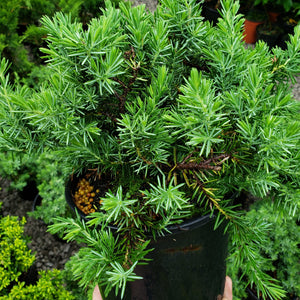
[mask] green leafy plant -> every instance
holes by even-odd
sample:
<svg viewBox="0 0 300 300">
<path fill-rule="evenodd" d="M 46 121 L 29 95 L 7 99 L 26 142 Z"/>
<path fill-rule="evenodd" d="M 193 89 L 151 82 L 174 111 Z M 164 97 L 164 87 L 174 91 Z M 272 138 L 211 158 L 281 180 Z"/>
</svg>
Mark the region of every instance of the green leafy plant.
<svg viewBox="0 0 300 300">
<path fill-rule="evenodd" d="M 26 219 L 18 220 L 18 217 L 9 215 L 4 217 L 0 217 L 0 300 L 26 299 L 46 299 L 69 300 L 76 299 L 64 287 L 63 273 L 59 270 L 43 271 L 39 272 L 39 278 L 36 284 L 25 285 L 25 282 L 20 280 L 20 276 L 27 271 L 32 265 L 34 263 L 35 257 L 31 252 L 27 245 L 28 239 L 24 234 L 24 224 L 26 223 Z"/>
<path fill-rule="evenodd" d="M 278 211 L 278 208 L 274 205 L 267 205 L 264 203 L 257 203 L 252 211 L 249 212 L 249 218 L 253 218 L 254 222 L 261 218 L 273 225 L 269 229 L 266 242 L 261 245 L 261 252 L 264 257 L 270 258 L 269 264 L 266 264 L 265 271 L 268 271 L 275 278 L 279 280 L 286 291 L 290 294 L 296 296 L 300 295 L 300 285 L 297 279 L 300 275 L 298 266 L 300 257 L 300 251 L 299 244 L 300 236 L 299 217 L 288 212 Z M 299 198 L 294 200 L 299 202 Z M 288 214 L 284 218 L 283 214 Z"/>
<path fill-rule="evenodd" d="M 285 12 L 289 12 L 293 10 L 295 10 L 299 11 L 300 7 L 300 3 L 299 5 L 298 1 L 288 0 L 255 0 L 254 3 L 254 5 L 260 5 L 258 4 L 268 5 L 268 4 L 272 6 L 279 7 L 283 8 Z"/>
<path fill-rule="evenodd" d="M 30 181 L 34 181 L 36 177 L 36 159 L 31 155 L 27 155 L 25 152 L 23 155 L 19 155 L 12 152 L 6 152 L 4 153 L 0 153 L 0 176 L 5 179 L 10 180 L 10 187 L 18 190 L 22 190 Z"/>
<path fill-rule="evenodd" d="M 104 0 L 88 0 L 84 1 L 80 0 L 54 0 L 10 0 L 6 1 L 2 1 L 0 5 L 0 52 L 1 56 L 5 57 L 11 61 L 12 65 L 10 70 L 14 77 L 25 79 L 31 76 L 31 70 L 43 65 L 43 60 L 39 51 L 39 47 L 43 46 L 43 38 L 46 34 L 45 29 L 40 27 L 40 20 L 43 15 L 53 16 L 57 11 L 61 11 L 72 14 L 73 18 L 79 18 L 84 24 L 94 17 L 100 15 L 100 7 L 104 7 Z M 114 0 L 114 4 L 118 5 L 119 0 Z M 40 67 L 40 74 L 45 69 Z M 25 83 L 31 84 L 30 80 Z"/>
<path fill-rule="evenodd" d="M 232 198 L 233 194 L 249 193 L 268 203 L 272 200 L 281 209 L 290 208 L 291 214 L 298 213 L 299 167 L 299 103 L 292 98 L 288 84 L 300 70 L 300 27 L 295 27 L 295 35 L 291 36 L 285 51 L 277 48 L 271 50 L 261 41 L 252 49 L 245 49 L 243 42 L 243 17 L 238 14 L 239 2 L 222 1 L 221 19 L 215 28 L 202 20 L 200 3 L 195 0 L 162 0 L 154 14 L 148 13 L 143 6 L 131 7 L 130 3 L 121 3 L 117 10 L 109 0 L 101 17 L 92 19 L 85 29 L 69 15 L 58 13 L 52 18 L 44 17 L 42 21 L 48 33 L 48 47 L 44 48 L 52 74 L 38 92 L 25 92 L 17 86 L 8 86 L 5 74 L 6 67 L 2 67 L 3 92 L 1 96 L 3 116 L 2 128 L 19 133 L 20 138 L 11 141 L 7 138 L 0 140 L 3 149 L 12 143 L 20 149 L 29 149 L 33 152 L 52 151 L 68 165 L 73 165 L 76 174 L 80 173 L 95 183 L 99 176 L 108 188 L 100 195 L 97 211 L 90 214 L 88 223 L 72 218 L 58 218 L 50 228 L 51 233 L 64 232 L 66 240 L 75 240 L 86 244 L 72 261 L 74 275 L 84 287 L 97 283 L 105 288 L 105 295 L 113 288 L 123 296 L 127 282 L 137 278 L 134 269 L 136 265 L 146 262 L 147 246 L 150 240 L 166 233 L 169 225 L 181 223 L 188 218 L 206 214 L 215 215 L 215 228 L 226 221 L 225 231 L 230 233 L 234 264 L 240 267 L 246 284 L 254 285 L 263 298 L 282 299 L 285 292 L 273 278 L 261 269 L 266 260 L 261 256 L 260 244 L 264 243 L 268 222 L 262 221 L 255 224 L 242 207 L 243 197 Z M 9 126 L 12 113 L 20 126 Z M 117 231 L 114 235 L 110 229 L 113 224 Z M 1 136 L 7 137 L 7 130 L 2 130 Z"/>
<path fill-rule="evenodd" d="M 13 286 L 9 294 L 8 295 L 0 296 L 0 300 L 12 300 L 17 299 L 24 300 L 31 299 L 38 300 L 42 299 L 57 300 L 72 300 L 76 298 L 68 291 L 64 288 L 63 283 L 63 276 L 62 271 L 54 269 L 53 270 L 43 271 L 39 271 L 39 279 L 35 285 L 31 284 L 26 286 L 24 282 L 19 282 L 17 285 Z"/>
<path fill-rule="evenodd" d="M 47 152 L 39 156 L 36 162 L 36 178 L 39 195 L 42 198 L 41 205 L 36 206 L 35 211 L 28 214 L 34 217 L 42 219 L 46 224 L 52 223 L 54 218 L 59 216 L 63 216 L 67 215 L 67 204 L 64 196 L 65 178 L 72 172 L 72 168 L 69 168 L 64 164 L 60 161 L 56 159 L 55 155 Z"/>
<path fill-rule="evenodd" d="M 0 296 L 6 295 L 8 293 L 7 288 L 13 283 L 18 282 L 18 279 L 21 274 L 29 269 L 29 268 L 33 263 L 35 258 L 30 249 L 28 249 L 27 245 L 28 239 L 27 241 L 24 235 L 24 225 L 26 221 L 24 217 L 20 222 L 17 217 L 11 216 L 4 217 L 0 217 L 0 286 Z"/>
</svg>

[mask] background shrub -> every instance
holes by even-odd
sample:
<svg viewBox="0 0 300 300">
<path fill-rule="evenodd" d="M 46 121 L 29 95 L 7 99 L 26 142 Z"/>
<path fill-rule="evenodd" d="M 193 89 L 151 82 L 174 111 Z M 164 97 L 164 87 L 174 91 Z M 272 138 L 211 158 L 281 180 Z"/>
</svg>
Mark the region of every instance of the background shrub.
<svg viewBox="0 0 300 300">
<path fill-rule="evenodd" d="M 299 280 L 300 276 L 299 264 L 300 260 L 300 235 L 299 216 L 287 211 L 285 212 L 280 209 L 275 205 L 262 201 L 260 201 L 255 203 L 247 214 L 247 218 L 255 224 L 262 222 L 269 224 L 268 232 L 264 237 L 263 243 L 260 244 L 260 252 L 262 259 L 263 257 L 261 266 L 263 271 L 269 274 L 274 278 L 274 282 L 278 282 L 287 293 L 287 295 L 300 296 L 300 284 Z M 229 259 L 228 266 L 228 272 L 235 282 L 240 282 L 234 286 L 234 294 L 237 299 L 246 299 L 246 283 L 242 279 L 240 266 L 234 266 L 231 259 Z M 294 199 L 296 203 L 298 200 Z"/>
<path fill-rule="evenodd" d="M 28 285 L 26 286 L 24 282 L 20 282 L 12 288 L 9 294 L 0 298 L 2 300 L 13 300 L 17 299 L 22 300 L 26 300 L 30 299 L 35 300 L 40 300 L 44 299 L 51 300 L 71 300 L 75 299 L 73 295 L 64 288 L 63 284 L 63 280 L 62 271 L 54 269 L 52 270 L 44 271 L 40 271 L 39 274 L 40 278 L 35 285 Z"/>
<path fill-rule="evenodd" d="M 23 217 L 21 221 L 15 216 L 9 216 L 0 217 L 0 300 L 16 300 L 14 299 L 24 300 L 32 299 L 33 300 L 40 300 L 44 299 L 51 300 L 71 300 L 75 299 L 71 293 L 64 288 L 64 282 L 63 271 L 57 270 L 40 271 L 38 281 L 34 284 L 27 285 L 20 277 L 34 264 L 35 257 L 31 252 L 27 245 L 29 239 L 24 236 L 24 225 L 27 220 Z"/>
<path fill-rule="evenodd" d="M 7 289 L 12 283 L 17 282 L 20 275 L 24 272 L 26 272 L 33 263 L 35 258 L 30 249 L 28 249 L 27 244 L 28 240 L 24 237 L 24 225 L 26 221 L 24 217 L 20 222 L 17 217 L 13 216 L 8 216 L 0 218 L 0 295 L 7 295 Z"/>
<path fill-rule="evenodd" d="M 43 65 L 43 61 L 39 49 L 43 44 L 43 38 L 47 35 L 45 29 L 40 26 L 40 20 L 43 15 L 52 16 L 58 11 L 71 14 L 73 18 L 77 18 L 84 24 L 88 23 L 93 17 L 99 16 L 101 13 L 100 7 L 104 7 L 104 0 L 24 0 L 8 0 L 0 2 L 0 55 L 7 58 L 12 64 L 10 72 L 14 74 L 15 78 L 27 78 L 34 68 L 36 76 L 38 74 L 42 76 L 44 68 L 40 72 L 36 72 L 35 67 Z M 117 6 L 120 0 L 113 0 L 112 2 Z M 28 84 L 32 84 L 31 79 Z"/>
</svg>

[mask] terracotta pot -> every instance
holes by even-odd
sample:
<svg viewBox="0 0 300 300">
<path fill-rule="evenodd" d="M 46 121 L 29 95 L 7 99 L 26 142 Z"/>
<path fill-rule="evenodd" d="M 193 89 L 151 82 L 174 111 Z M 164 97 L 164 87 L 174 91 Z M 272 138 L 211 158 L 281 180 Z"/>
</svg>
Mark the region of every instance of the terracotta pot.
<svg viewBox="0 0 300 300">
<path fill-rule="evenodd" d="M 248 44 L 254 44 L 257 40 L 257 26 L 264 23 L 263 21 L 251 21 L 247 19 L 245 19 L 244 28 L 244 41 Z"/>
<path fill-rule="evenodd" d="M 280 12 L 276 12 L 268 11 L 268 14 L 269 20 L 272 24 L 273 23 L 277 22 L 277 19 L 280 14 Z"/>
</svg>

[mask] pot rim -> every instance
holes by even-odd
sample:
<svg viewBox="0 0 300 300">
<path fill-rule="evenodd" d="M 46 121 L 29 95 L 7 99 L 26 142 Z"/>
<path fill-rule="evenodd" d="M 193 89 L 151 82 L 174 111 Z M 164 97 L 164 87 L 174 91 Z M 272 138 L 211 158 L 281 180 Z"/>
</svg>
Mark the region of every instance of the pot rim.
<svg viewBox="0 0 300 300">
<path fill-rule="evenodd" d="M 182 232 L 183 231 L 187 231 L 203 226 L 214 219 L 215 219 L 215 216 L 211 214 L 202 215 L 196 216 L 189 218 L 183 219 L 182 218 L 183 222 L 178 224 L 173 224 L 166 227 L 166 231 L 164 235 L 165 236 Z M 88 221 L 89 217 L 77 207 L 73 200 L 72 194 L 72 190 L 77 181 L 80 177 L 69 177 L 66 183 L 65 188 L 65 198 L 68 204 L 73 211 L 78 213 L 78 214 L 83 220 Z M 108 225 L 109 228 L 117 232 L 118 227 L 113 225 Z"/>
</svg>

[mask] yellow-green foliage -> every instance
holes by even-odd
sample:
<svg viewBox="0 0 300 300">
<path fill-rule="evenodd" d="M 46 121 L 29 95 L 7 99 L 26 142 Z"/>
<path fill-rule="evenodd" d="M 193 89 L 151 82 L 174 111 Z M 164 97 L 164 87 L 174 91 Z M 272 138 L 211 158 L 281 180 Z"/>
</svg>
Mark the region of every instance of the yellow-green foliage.
<svg viewBox="0 0 300 300">
<path fill-rule="evenodd" d="M 75 299 L 73 295 L 68 292 L 63 286 L 62 275 L 61 271 L 54 269 L 55 270 L 43 271 L 39 271 L 40 278 L 36 284 L 37 285 L 31 285 L 25 286 L 24 282 L 20 283 L 12 288 L 9 294 L 0 298 L 2 300 L 29 300 L 27 299 L 36 300 L 71 300 Z"/>
<path fill-rule="evenodd" d="M 27 245 L 27 242 L 24 235 L 24 225 L 26 222 L 25 216 L 20 220 L 15 216 L 8 216 L 0 218 L 0 300 L 30 300 L 73 300 L 74 296 L 65 289 L 63 283 L 64 283 L 61 271 L 56 269 L 47 271 L 39 271 L 39 279 L 35 285 L 25 285 L 25 282 L 19 281 L 19 278 L 22 273 L 27 271 L 34 261 L 35 257 L 31 252 Z"/>
<path fill-rule="evenodd" d="M 29 268 L 33 263 L 35 258 L 30 249 L 28 249 L 26 241 L 24 237 L 24 225 L 26 221 L 24 217 L 20 222 L 17 217 L 13 216 L 7 216 L 0 219 L 0 295 L 2 292 L 2 290 L 6 288 L 12 281 L 17 281 L 19 276 Z"/>
</svg>

